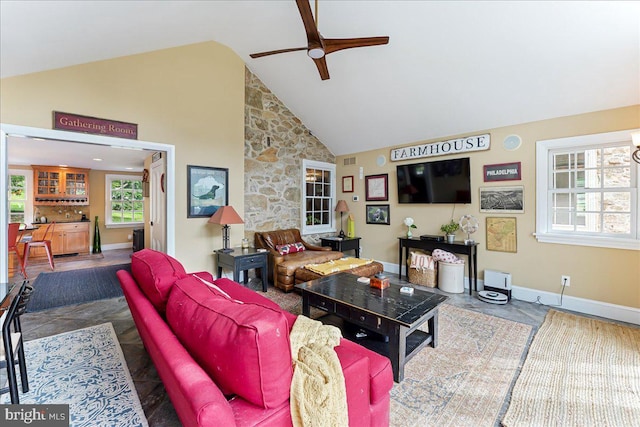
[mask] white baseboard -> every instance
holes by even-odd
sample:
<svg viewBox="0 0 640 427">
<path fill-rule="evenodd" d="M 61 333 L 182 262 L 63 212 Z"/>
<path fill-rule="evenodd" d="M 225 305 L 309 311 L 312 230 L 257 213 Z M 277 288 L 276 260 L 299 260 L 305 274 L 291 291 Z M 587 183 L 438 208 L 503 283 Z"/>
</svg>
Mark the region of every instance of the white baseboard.
<svg viewBox="0 0 640 427">
<path fill-rule="evenodd" d="M 640 325 L 640 309 L 598 301 L 564 295 L 562 299 L 562 306 L 560 308 L 581 313 L 602 317 L 614 320 Z M 560 293 L 555 293 L 517 286 L 512 286 L 512 298 L 523 301 L 534 302 L 540 297 L 540 301 L 544 304 L 552 306 L 560 304 Z M 396 276 L 399 272 L 397 263 L 380 262 L 384 265 L 384 271 L 396 274 Z M 478 279 L 478 290 L 484 289 L 483 280 Z M 465 289 L 469 290 L 469 278 L 465 276 Z"/>
<path fill-rule="evenodd" d="M 619 321 L 640 325 L 640 309 L 577 297 L 564 295 L 562 298 L 562 306 L 560 308 L 577 312 L 606 318 Z M 512 297 L 519 300 L 533 302 L 539 297 L 541 302 L 547 305 L 559 305 L 561 294 L 537 290 L 523 287 L 513 286 Z"/>
<path fill-rule="evenodd" d="M 131 242 L 127 242 L 129 243 L 123 243 L 109 244 L 101 245 L 101 250 L 104 251 L 119 249 L 124 249 L 131 248 L 133 247 Z"/>
</svg>

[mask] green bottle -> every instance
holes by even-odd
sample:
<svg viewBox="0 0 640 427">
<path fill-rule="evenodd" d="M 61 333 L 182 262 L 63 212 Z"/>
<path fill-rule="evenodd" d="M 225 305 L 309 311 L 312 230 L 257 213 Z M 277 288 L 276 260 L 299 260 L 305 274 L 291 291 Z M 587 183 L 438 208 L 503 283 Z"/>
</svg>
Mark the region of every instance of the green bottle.
<svg viewBox="0 0 640 427">
<path fill-rule="evenodd" d="M 101 253 L 101 242 L 99 228 L 99 217 L 95 216 L 94 234 L 93 239 L 93 252 L 94 254 Z"/>
</svg>

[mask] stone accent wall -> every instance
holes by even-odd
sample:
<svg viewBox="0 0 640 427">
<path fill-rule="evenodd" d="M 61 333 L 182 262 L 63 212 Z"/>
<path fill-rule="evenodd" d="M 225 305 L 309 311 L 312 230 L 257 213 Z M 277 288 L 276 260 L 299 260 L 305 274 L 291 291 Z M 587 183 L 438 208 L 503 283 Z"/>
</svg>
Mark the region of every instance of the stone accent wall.
<svg viewBox="0 0 640 427">
<path fill-rule="evenodd" d="M 301 228 L 302 164 L 303 159 L 335 163 L 335 157 L 275 95 L 254 75 L 245 68 L 245 179 L 244 183 L 245 197 L 245 235 L 252 243 L 254 232 L 290 228 Z M 318 236 L 304 236 L 311 243 L 318 241 Z"/>
</svg>

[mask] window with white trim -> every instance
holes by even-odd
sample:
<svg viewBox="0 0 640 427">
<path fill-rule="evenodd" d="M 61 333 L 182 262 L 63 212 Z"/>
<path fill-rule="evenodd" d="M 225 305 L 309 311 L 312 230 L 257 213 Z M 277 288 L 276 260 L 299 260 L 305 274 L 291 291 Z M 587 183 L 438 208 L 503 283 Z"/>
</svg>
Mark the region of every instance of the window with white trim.
<svg viewBox="0 0 640 427">
<path fill-rule="evenodd" d="M 33 211 L 32 200 L 30 196 L 32 192 L 31 187 L 33 170 L 9 169 L 8 193 L 9 215 L 9 222 L 16 222 L 24 224 L 30 224 L 33 220 Z"/>
<path fill-rule="evenodd" d="M 536 240 L 543 242 L 640 250 L 640 233 L 638 229 L 640 206 L 640 192 L 638 184 L 639 165 L 631 159 L 632 148 L 631 131 L 622 131 L 542 141 L 537 142 L 537 199 Z"/>
<path fill-rule="evenodd" d="M 307 160 L 303 160 L 302 175 L 302 197 L 303 203 L 302 210 L 302 234 L 335 232 L 335 217 L 334 212 L 336 192 L 336 165 L 330 163 Z"/>
<path fill-rule="evenodd" d="M 118 175 L 106 174 L 105 179 L 106 188 L 105 191 L 106 198 L 105 209 L 105 226 L 112 228 L 121 227 L 130 227 L 142 225 L 144 220 L 144 209 L 142 185 L 142 177 L 134 175 Z"/>
</svg>

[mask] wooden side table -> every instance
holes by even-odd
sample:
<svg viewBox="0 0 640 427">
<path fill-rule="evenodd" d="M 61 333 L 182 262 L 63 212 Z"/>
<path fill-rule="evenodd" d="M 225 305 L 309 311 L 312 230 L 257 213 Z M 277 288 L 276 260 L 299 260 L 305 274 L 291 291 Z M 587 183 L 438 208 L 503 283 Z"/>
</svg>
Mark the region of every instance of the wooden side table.
<svg viewBox="0 0 640 427">
<path fill-rule="evenodd" d="M 216 252 L 217 256 L 217 260 L 218 278 L 222 276 L 222 272 L 223 268 L 227 268 L 233 270 L 233 281 L 239 282 L 239 273 L 243 270 L 243 282 L 246 286 L 248 282 L 248 270 L 257 269 L 261 270 L 263 292 L 267 292 L 268 286 L 268 259 L 267 252 L 260 252 L 253 248 L 249 248 L 245 249 L 238 247 L 232 252 L 227 253 L 221 252 Z"/>
<path fill-rule="evenodd" d="M 350 250 L 354 250 L 356 258 L 360 258 L 360 237 L 349 238 L 347 237 L 343 238 L 335 237 L 329 237 L 325 238 L 321 238 L 321 246 L 327 246 L 332 248 L 332 250 L 342 252 Z"/>
</svg>

